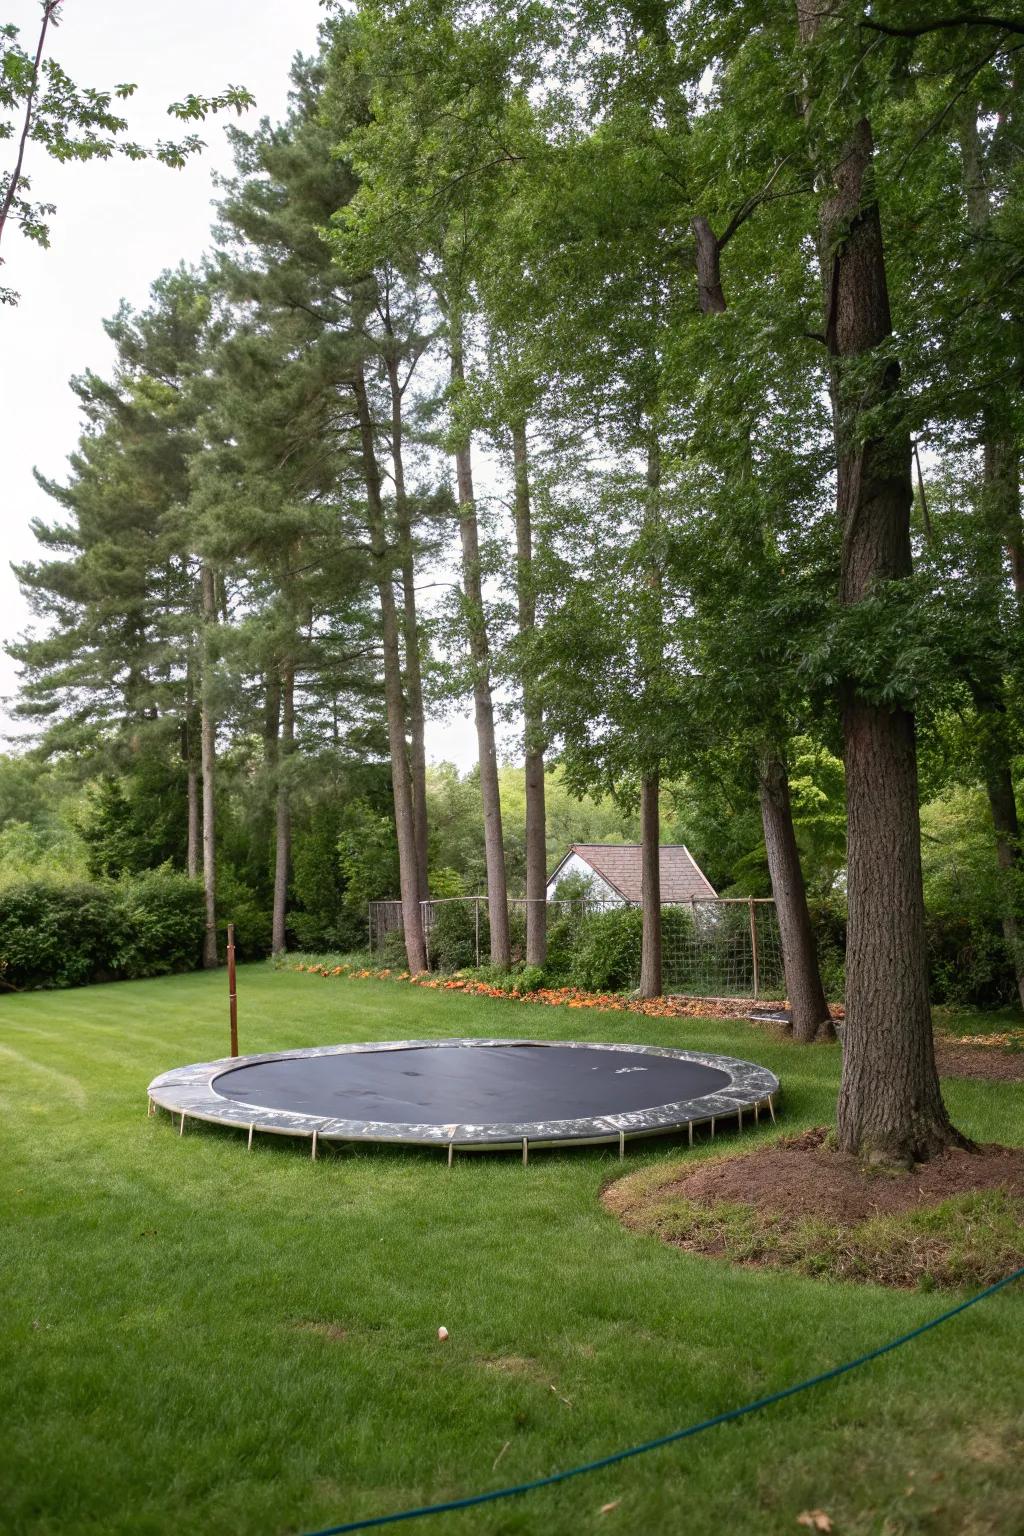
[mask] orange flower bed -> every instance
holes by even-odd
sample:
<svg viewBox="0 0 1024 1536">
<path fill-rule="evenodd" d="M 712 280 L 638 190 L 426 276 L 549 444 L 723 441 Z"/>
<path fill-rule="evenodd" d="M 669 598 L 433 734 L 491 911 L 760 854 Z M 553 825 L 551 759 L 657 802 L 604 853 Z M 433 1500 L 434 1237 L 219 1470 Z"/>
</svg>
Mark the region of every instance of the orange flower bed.
<svg viewBox="0 0 1024 1536">
<path fill-rule="evenodd" d="M 660 1018 L 685 1017 L 725 1018 L 739 1016 L 751 1006 L 749 999 L 712 999 L 681 997 L 660 997 L 653 999 L 628 998 L 617 994 L 594 993 L 570 986 L 542 988 L 528 992 L 502 988 L 471 978 L 456 976 L 442 977 L 424 973 L 415 976 L 406 971 L 396 973 L 389 969 L 358 968 L 343 964 L 332 967 L 297 963 L 290 969 L 325 978 L 367 979 L 405 982 L 431 990 L 443 990 L 504 1001 L 595 1010 L 601 1012 L 625 1012 Z"/>
</svg>

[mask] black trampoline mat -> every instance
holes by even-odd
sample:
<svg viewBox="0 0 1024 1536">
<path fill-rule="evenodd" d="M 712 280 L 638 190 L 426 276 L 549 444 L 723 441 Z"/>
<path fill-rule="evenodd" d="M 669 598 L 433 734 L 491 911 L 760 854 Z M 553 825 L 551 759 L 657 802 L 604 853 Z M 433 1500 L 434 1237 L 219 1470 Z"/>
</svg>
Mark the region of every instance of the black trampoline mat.
<svg viewBox="0 0 1024 1536">
<path fill-rule="evenodd" d="M 212 1085 L 218 1096 L 249 1105 L 319 1117 L 359 1121 L 445 1125 L 498 1124 L 588 1118 L 639 1111 L 697 1098 L 730 1087 L 730 1073 L 697 1062 L 659 1055 L 583 1046 L 525 1044 L 407 1048 L 274 1059 L 229 1069 L 215 1077 Z"/>
</svg>

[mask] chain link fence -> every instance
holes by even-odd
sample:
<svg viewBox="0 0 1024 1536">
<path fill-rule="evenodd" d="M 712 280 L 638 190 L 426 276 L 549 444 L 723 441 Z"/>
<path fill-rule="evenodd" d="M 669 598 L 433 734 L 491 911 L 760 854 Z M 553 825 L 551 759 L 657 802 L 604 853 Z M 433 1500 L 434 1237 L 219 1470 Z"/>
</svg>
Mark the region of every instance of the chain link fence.
<svg viewBox="0 0 1024 1536">
<path fill-rule="evenodd" d="M 775 904 L 771 898 L 697 898 L 687 903 L 662 905 L 663 990 L 705 997 L 782 998 L 785 994 L 781 947 Z M 602 944 L 618 947 L 617 985 L 629 989 L 639 983 L 641 912 L 635 904 L 584 898 L 546 902 L 551 969 L 580 980 L 597 952 L 599 969 Z M 489 958 L 488 898 L 480 896 L 432 899 L 421 903 L 428 960 L 431 968 L 447 971 L 485 965 Z M 392 900 L 369 903 L 369 945 L 374 958 L 391 964 L 403 964 L 404 927 L 401 902 Z M 513 961 L 525 959 L 526 899 L 513 899 L 508 902 Z"/>
</svg>

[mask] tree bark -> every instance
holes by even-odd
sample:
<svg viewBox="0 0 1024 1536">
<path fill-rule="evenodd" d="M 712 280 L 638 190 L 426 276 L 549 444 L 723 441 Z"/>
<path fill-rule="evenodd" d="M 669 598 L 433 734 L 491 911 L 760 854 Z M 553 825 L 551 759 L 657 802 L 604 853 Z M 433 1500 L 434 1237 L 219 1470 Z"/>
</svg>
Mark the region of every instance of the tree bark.
<svg viewBox="0 0 1024 1536">
<path fill-rule="evenodd" d="M 277 768 L 275 834 L 275 868 L 272 919 L 272 953 L 278 954 L 286 950 L 288 884 L 291 852 L 291 811 L 288 766 L 295 738 L 294 687 L 294 662 L 286 657 L 281 668 L 281 729 Z"/>
<path fill-rule="evenodd" d="M 822 983 L 793 821 L 786 763 L 770 748 L 761 754 L 758 766 L 759 795 L 768 864 L 779 927 L 784 973 L 795 1041 L 803 1043 L 836 1038 Z"/>
<path fill-rule="evenodd" d="M 455 453 L 456 463 L 464 595 L 466 605 L 469 648 L 473 667 L 473 689 L 483 812 L 491 965 L 507 967 L 511 962 L 506 875 L 489 660 L 489 647 L 483 603 L 478 529 L 472 474 L 471 444 L 468 435 L 458 443 Z M 465 382 L 461 337 L 455 324 L 451 341 L 451 379 L 460 388 Z"/>
<path fill-rule="evenodd" d="M 842 1150 L 870 1160 L 905 1164 L 927 1159 L 958 1139 L 943 1104 L 935 1062 L 928 987 L 921 864 L 915 725 L 910 710 L 882 706 L 861 695 L 851 679 L 840 688 L 848 810 L 848 946 L 843 1068 L 838 1104 L 838 1140 Z M 891 400 L 899 388 L 899 367 L 885 346 L 892 332 L 879 208 L 872 189 L 873 145 L 870 123 L 863 118 L 854 125 L 831 174 L 832 191 L 820 210 L 820 246 L 836 440 L 838 513 L 842 532 L 840 602 L 851 607 L 873 594 L 881 584 L 910 575 L 911 448 L 908 429 L 898 423 L 879 437 L 864 434 L 864 415 Z M 797 0 L 803 36 L 814 37 L 820 22 L 815 0 Z"/>
<path fill-rule="evenodd" d="M 641 874 L 642 944 L 639 995 L 644 998 L 659 997 L 662 991 L 662 936 L 661 921 L 659 777 L 654 775 L 644 777 L 641 784 Z"/>
<path fill-rule="evenodd" d="M 428 862 L 428 827 L 426 783 L 425 719 L 417 610 L 415 592 L 415 565 L 411 516 L 404 475 L 402 393 L 397 358 L 389 353 L 386 362 L 391 396 L 392 418 L 391 443 L 395 490 L 395 510 L 402 578 L 405 673 L 405 692 L 408 714 L 412 800 L 417 860 L 417 879 L 421 902 L 429 899 Z"/>
<path fill-rule="evenodd" d="M 779 926 L 784 971 L 793 1021 L 793 1040 L 803 1043 L 835 1036 L 824 993 L 793 822 L 787 773 L 781 752 L 768 750 L 758 767 L 759 793 L 768 868 Z M 726 312 L 727 305 L 721 278 L 721 242 L 706 218 L 700 215 L 690 222 L 695 235 L 699 308 L 704 315 Z M 752 454 L 748 452 L 748 474 L 753 475 Z"/>
<path fill-rule="evenodd" d="M 1000 760 L 992 765 L 986 775 L 986 788 L 995 834 L 997 862 L 1005 887 L 1003 912 L 1001 921 L 1004 940 L 1013 969 L 1020 1006 L 1024 1009 L 1024 937 L 1018 906 L 1017 893 L 1021 878 L 1020 861 L 1020 829 L 1013 780 L 1008 763 L 1001 753 Z"/>
<path fill-rule="evenodd" d="M 199 870 L 200 817 L 198 773 L 194 755 L 193 731 L 194 721 L 193 664 L 190 654 L 186 669 L 186 692 L 184 713 L 181 724 L 181 754 L 186 770 L 186 874 L 189 879 L 197 879 Z"/>
<path fill-rule="evenodd" d="M 525 762 L 526 960 L 529 965 L 544 966 L 547 958 L 547 859 L 543 721 L 530 666 L 527 662 L 522 678 Z M 528 450 L 525 421 L 514 425 L 512 431 L 515 484 L 515 513 L 517 552 L 517 593 L 519 636 L 525 644 L 532 636 L 536 619 L 536 606 L 532 570 L 532 537 Z"/>
<path fill-rule="evenodd" d="M 385 699 L 392 777 L 404 935 L 409 969 L 414 975 L 426 970 L 426 956 L 419 890 L 411 779 L 405 736 L 405 705 L 402 688 L 398 617 L 395 603 L 392 554 L 388 549 L 376 446 L 362 364 L 354 370 L 353 389 L 356 403 L 371 546 L 381 611 Z"/>
<path fill-rule="evenodd" d="M 218 964 L 216 917 L 216 840 L 215 801 L 216 728 L 213 697 L 213 646 L 211 633 L 217 617 L 214 569 L 204 562 L 201 571 L 201 593 L 203 624 L 203 655 L 201 689 L 201 746 L 203 874 L 205 905 L 205 926 L 203 950 L 203 968 L 215 968 Z"/>
</svg>

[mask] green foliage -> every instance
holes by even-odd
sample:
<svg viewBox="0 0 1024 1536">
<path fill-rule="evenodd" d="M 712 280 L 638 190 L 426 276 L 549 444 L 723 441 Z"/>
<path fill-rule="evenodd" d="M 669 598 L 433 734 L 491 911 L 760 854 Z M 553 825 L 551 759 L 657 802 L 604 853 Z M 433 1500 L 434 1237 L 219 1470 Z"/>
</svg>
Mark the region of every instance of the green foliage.
<svg viewBox="0 0 1024 1536">
<path fill-rule="evenodd" d="M 117 881 L 55 883 L 41 880 L 25 881 L 0 887 L 0 963 L 5 984 L 16 989 L 75 986 L 95 981 L 138 978 L 194 968 L 199 960 L 205 919 L 201 886 L 163 868 Z"/>
<path fill-rule="evenodd" d="M 643 918 L 640 909 L 623 907 L 588 915 L 581 921 L 574 949 L 570 974 L 572 984 L 596 991 L 620 991 L 636 985 L 639 977 Z"/>
<path fill-rule="evenodd" d="M 489 948 L 489 927 L 486 902 L 452 900 L 439 903 L 435 910 L 434 921 L 428 936 L 430 959 L 432 968 L 448 972 L 476 966 L 478 953 L 477 935 L 479 932 L 479 955 L 486 954 Z"/>
</svg>

